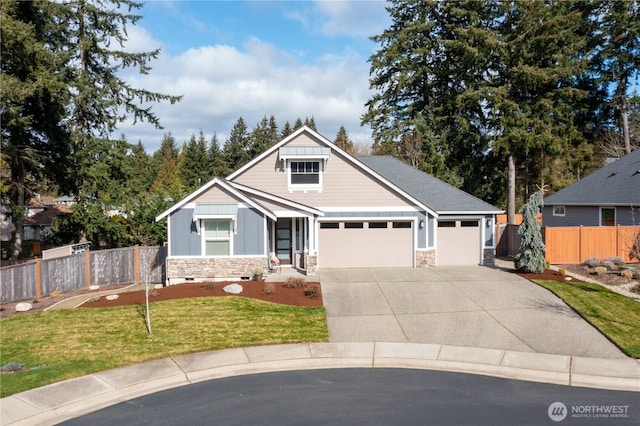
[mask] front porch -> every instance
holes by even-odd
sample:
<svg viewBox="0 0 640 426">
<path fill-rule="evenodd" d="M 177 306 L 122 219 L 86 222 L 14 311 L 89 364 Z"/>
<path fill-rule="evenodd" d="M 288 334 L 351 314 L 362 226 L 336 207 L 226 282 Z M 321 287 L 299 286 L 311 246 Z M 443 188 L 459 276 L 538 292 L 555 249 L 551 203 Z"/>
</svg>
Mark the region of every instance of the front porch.
<svg viewBox="0 0 640 426">
<path fill-rule="evenodd" d="M 315 217 L 303 215 L 293 212 L 290 216 L 278 217 L 276 221 L 269 220 L 267 225 L 268 229 L 268 247 L 269 257 L 273 252 L 278 260 L 282 271 L 294 270 L 309 276 L 314 276 L 317 272 L 317 259 L 315 243 Z"/>
</svg>

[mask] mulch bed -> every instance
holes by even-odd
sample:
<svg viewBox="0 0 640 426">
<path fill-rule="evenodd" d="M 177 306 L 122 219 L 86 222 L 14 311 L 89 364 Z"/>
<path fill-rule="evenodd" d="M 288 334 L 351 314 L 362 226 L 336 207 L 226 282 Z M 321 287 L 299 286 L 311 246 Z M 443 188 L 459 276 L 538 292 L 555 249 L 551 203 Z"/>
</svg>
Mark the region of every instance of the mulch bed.
<svg viewBox="0 0 640 426">
<path fill-rule="evenodd" d="M 299 306 L 323 306 L 321 287 L 319 282 L 308 283 L 318 288 L 317 297 L 305 296 L 305 287 L 297 288 L 286 288 L 283 282 L 273 282 L 275 291 L 265 295 L 265 283 L 258 281 L 234 281 L 232 282 L 188 283 L 169 286 L 150 290 L 149 302 L 154 302 L 185 298 L 222 296 L 221 297 L 233 296 L 248 297 L 276 303 Z M 107 300 L 105 296 L 93 298 L 80 306 L 86 308 L 108 307 L 145 304 L 145 291 L 134 291 L 133 292 L 119 293 L 119 297 L 114 300 Z M 237 295 L 224 292 L 223 288 L 230 283 L 237 283 L 243 286 L 243 292 Z"/>
<path fill-rule="evenodd" d="M 546 280 L 559 281 L 566 282 L 565 277 L 557 272 L 549 269 L 546 269 L 544 272 L 536 274 L 532 273 L 526 273 L 518 271 L 513 271 L 518 275 L 528 280 Z M 575 278 L 571 278 L 570 282 L 585 282 Z"/>
</svg>

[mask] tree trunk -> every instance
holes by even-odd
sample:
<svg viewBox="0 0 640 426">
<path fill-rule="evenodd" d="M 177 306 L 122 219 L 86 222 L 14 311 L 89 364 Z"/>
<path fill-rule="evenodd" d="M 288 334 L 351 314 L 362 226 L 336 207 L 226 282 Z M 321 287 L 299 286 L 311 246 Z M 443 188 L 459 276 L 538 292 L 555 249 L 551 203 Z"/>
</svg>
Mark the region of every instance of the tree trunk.
<svg viewBox="0 0 640 426">
<path fill-rule="evenodd" d="M 19 179 L 17 192 L 18 191 L 16 203 L 12 209 L 12 230 L 13 242 L 10 259 L 13 262 L 17 261 L 22 250 L 22 245 L 25 214 L 25 204 L 24 183 L 23 179 Z"/>
<path fill-rule="evenodd" d="M 620 112 L 621 116 L 621 121 L 623 133 L 624 145 L 624 150 L 625 154 L 631 154 L 631 148 L 629 128 L 628 115 L 627 110 L 623 110 Z"/>
<path fill-rule="evenodd" d="M 512 153 L 508 158 L 508 188 L 507 211 L 507 224 L 516 224 L 515 213 L 515 187 L 516 182 L 515 161 Z"/>
</svg>

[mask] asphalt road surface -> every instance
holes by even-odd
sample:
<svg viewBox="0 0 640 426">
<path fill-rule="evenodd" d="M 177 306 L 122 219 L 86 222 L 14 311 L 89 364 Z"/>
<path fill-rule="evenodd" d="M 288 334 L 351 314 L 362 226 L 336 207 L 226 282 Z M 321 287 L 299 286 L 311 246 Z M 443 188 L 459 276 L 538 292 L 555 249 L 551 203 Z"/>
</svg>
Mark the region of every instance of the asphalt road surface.
<svg viewBox="0 0 640 426">
<path fill-rule="evenodd" d="M 404 369 L 331 369 L 258 374 L 212 380 L 156 393 L 135 399 L 68 421 L 65 425 L 354 425 L 475 425 L 566 424 L 597 425 L 640 424 L 640 393 L 610 391 L 545 384 L 458 373 Z"/>
</svg>

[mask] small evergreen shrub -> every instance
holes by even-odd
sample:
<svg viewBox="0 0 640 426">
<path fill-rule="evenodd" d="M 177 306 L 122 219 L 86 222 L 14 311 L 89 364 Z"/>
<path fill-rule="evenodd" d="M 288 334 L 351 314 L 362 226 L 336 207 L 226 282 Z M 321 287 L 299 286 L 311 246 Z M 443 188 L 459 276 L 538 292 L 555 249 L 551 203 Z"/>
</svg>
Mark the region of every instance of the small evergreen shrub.
<svg viewBox="0 0 640 426">
<path fill-rule="evenodd" d="M 523 216 L 523 220 L 517 232 L 521 239 L 521 253 L 515 256 L 516 269 L 531 273 L 540 273 L 544 271 L 547 264 L 545 257 L 545 247 L 542 235 L 541 226 L 537 219 L 538 214 L 540 213 L 543 205 L 543 191 L 541 190 L 532 194 L 527 203 L 520 210 Z"/>
<path fill-rule="evenodd" d="M 624 259 L 618 256 L 612 256 L 607 259 L 607 261 L 610 261 L 616 265 L 619 266 L 625 265 L 626 263 Z"/>
<path fill-rule="evenodd" d="M 566 270 L 563 268 L 559 268 L 558 271 L 559 275 L 563 276 L 566 275 Z"/>
<path fill-rule="evenodd" d="M 614 271 L 618 269 L 617 265 L 613 262 L 610 260 L 606 260 L 602 262 L 602 266 L 606 268 L 611 271 Z"/>
<path fill-rule="evenodd" d="M 590 257 L 585 260 L 584 264 L 590 267 L 596 267 L 601 265 L 601 263 L 599 259 L 595 257 Z"/>
</svg>

